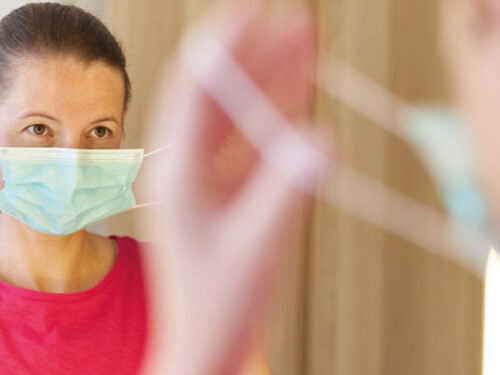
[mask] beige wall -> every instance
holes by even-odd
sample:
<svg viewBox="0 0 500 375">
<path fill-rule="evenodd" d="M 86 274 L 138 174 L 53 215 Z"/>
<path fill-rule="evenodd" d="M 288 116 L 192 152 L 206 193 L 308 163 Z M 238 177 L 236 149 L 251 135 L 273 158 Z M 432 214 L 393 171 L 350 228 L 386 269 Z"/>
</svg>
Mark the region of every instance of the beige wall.
<svg viewBox="0 0 500 375">
<path fill-rule="evenodd" d="M 269 329 L 268 352 L 274 375 L 318 375 L 335 374 L 346 375 L 477 374 L 480 370 L 482 283 L 463 270 L 332 207 L 318 203 L 311 212 L 303 213 L 309 220 L 297 237 L 295 249 L 291 254 L 274 320 Z M 436 45 L 437 21 L 437 2 L 433 0 L 311 0 L 307 2 L 319 24 L 320 55 L 334 53 L 371 77 L 410 101 L 446 100 L 446 93 Z M 139 146 L 147 124 L 146 112 L 164 58 L 170 55 L 181 32 L 200 11 L 213 1 L 204 0 L 160 1 L 110 0 L 109 17 L 112 28 L 123 42 L 129 58 L 134 89 L 132 109 L 128 117 L 126 146 Z M 359 115 L 318 91 L 315 109 L 316 118 L 337 131 L 345 160 L 373 178 L 378 179 L 420 201 L 440 209 L 440 204 L 430 179 L 408 147 Z M 133 227 L 133 214 L 124 214 L 110 223 L 106 230 L 140 236 Z"/>
</svg>

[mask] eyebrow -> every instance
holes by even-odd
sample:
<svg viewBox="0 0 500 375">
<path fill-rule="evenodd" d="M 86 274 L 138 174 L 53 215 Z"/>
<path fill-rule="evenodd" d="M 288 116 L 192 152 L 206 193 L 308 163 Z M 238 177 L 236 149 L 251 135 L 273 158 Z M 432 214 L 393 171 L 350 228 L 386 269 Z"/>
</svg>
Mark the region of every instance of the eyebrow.
<svg viewBox="0 0 500 375">
<path fill-rule="evenodd" d="M 103 122 L 114 122 L 119 125 L 120 123 L 115 117 L 111 116 L 112 117 L 106 117 L 95 120 L 90 123 L 93 124 Z"/>
<path fill-rule="evenodd" d="M 28 112 L 19 117 L 20 119 L 24 119 L 30 117 L 43 117 L 54 121 L 59 122 L 59 120 L 47 114 L 40 112 Z"/>
<path fill-rule="evenodd" d="M 61 121 L 55 118 L 54 117 L 42 112 L 30 112 L 23 114 L 20 118 L 20 119 L 24 119 L 30 117 L 43 117 L 56 122 L 60 122 Z M 114 122 L 119 125 L 120 123 L 115 117 L 111 116 L 112 117 L 105 117 L 97 119 L 91 122 L 91 124 L 94 124 L 102 122 Z"/>
</svg>

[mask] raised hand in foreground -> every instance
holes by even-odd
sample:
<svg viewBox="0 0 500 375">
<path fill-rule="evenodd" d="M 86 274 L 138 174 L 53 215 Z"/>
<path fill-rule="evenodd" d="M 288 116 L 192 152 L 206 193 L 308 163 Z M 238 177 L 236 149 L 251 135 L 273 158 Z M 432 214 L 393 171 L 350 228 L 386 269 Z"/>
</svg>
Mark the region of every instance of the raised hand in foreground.
<svg viewBox="0 0 500 375">
<path fill-rule="evenodd" d="M 307 197 L 267 164 L 221 108 L 193 76 L 181 61 L 175 61 L 165 76 L 153 116 L 150 144 L 175 142 L 176 146 L 166 157 L 148 160 L 147 185 L 142 188 L 149 191 L 149 196 L 163 203 L 161 211 L 147 218 L 144 225 L 157 227 L 163 250 L 149 256 L 150 281 L 156 303 L 152 325 L 153 338 L 148 372 L 175 375 L 209 375 L 236 374 L 251 347 L 272 290 L 272 275 L 287 248 L 289 237 L 299 223 Z M 305 116 L 310 104 L 312 79 L 315 62 L 314 40 L 307 14 L 302 10 L 267 13 L 256 2 L 220 7 L 201 23 L 204 31 L 213 34 L 244 71 L 290 123 L 297 122 Z M 264 147 L 270 152 L 279 145 L 280 155 L 293 155 L 293 161 L 281 158 L 279 166 L 303 186 L 313 187 L 317 179 L 321 177 L 325 162 L 301 154 L 310 151 L 299 147 L 282 133 L 269 131 Z M 198 56 L 215 85 L 231 79 L 222 60 L 209 56 L 201 47 Z M 323 142 L 304 128 L 301 133 L 312 150 L 321 150 Z M 271 128 L 277 124 L 257 123 L 254 126 Z M 255 103 L 248 102 L 249 112 Z M 308 159 L 310 163 L 295 162 Z"/>
</svg>

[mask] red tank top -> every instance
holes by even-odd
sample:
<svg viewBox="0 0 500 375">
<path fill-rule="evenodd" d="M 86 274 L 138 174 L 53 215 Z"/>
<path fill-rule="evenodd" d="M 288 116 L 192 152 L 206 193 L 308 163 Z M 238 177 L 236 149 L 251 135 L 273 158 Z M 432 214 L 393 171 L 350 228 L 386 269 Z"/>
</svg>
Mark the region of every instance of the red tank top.
<svg viewBox="0 0 500 375">
<path fill-rule="evenodd" d="M 45 375 L 74 374 L 118 375 L 137 374 L 144 353 L 146 329 L 146 309 L 144 283 L 140 258 L 140 246 L 138 242 L 128 237 L 111 237 L 116 239 L 118 246 L 118 255 L 110 272 L 95 287 L 82 292 L 62 294 L 48 293 L 19 288 L 5 283 L 0 283 L 0 374 L 41 374 Z"/>
</svg>

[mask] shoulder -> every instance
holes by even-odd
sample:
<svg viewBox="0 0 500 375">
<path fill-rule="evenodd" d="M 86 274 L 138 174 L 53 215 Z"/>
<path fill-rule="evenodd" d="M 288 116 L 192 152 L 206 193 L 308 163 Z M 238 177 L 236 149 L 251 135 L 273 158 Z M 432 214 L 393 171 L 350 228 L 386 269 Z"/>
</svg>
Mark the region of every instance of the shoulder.
<svg viewBox="0 0 500 375">
<path fill-rule="evenodd" d="M 111 263 L 134 260 L 135 261 L 141 257 L 141 253 L 150 245 L 147 243 L 139 241 L 133 237 L 113 235 L 109 236 L 105 236 L 89 232 L 88 235 L 92 248 L 96 249 L 100 258 L 102 263 Z"/>
<path fill-rule="evenodd" d="M 89 233 L 90 240 L 93 245 L 98 251 L 101 257 L 106 258 L 106 263 L 110 263 L 115 268 L 132 267 L 136 268 L 142 264 L 143 255 L 146 248 L 153 246 L 146 242 L 142 242 L 130 236 L 117 236 L 119 235 L 104 236 L 93 233 Z"/>
<path fill-rule="evenodd" d="M 150 254 L 156 253 L 155 249 L 159 247 L 155 243 L 149 242 L 141 241 L 133 237 L 112 235 L 107 238 L 113 243 L 117 250 L 117 261 L 138 266 L 144 271 L 144 268 L 149 268 L 149 262 Z"/>
<path fill-rule="evenodd" d="M 108 237 L 108 239 L 114 242 L 120 251 L 131 251 L 138 252 L 146 245 L 132 237 L 126 236 L 121 236 L 113 235 Z"/>
</svg>

